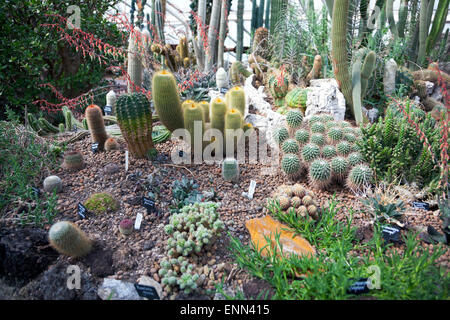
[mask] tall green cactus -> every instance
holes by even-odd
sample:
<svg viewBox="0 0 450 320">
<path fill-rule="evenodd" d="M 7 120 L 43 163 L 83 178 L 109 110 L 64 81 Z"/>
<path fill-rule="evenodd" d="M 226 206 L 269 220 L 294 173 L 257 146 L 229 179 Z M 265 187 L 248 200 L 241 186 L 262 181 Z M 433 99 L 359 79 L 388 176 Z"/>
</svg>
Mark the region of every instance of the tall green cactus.
<svg viewBox="0 0 450 320">
<path fill-rule="evenodd" d="M 399 37 L 402 38 L 406 37 L 405 36 L 405 29 L 408 13 L 408 0 L 401 0 L 401 2 L 399 10 L 399 16 L 397 28 Z"/>
<path fill-rule="evenodd" d="M 428 16 L 428 6 L 429 0 L 421 0 L 420 7 L 420 15 L 419 20 L 420 18 L 419 27 L 419 48 L 417 60 L 417 64 L 422 65 L 423 65 L 425 59 L 426 49 L 426 42 L 428 34 L 428 29 L 429 25 L 427 24 Z"/>
<path fill-rule="evenodd" d="M 257 28 L 258 18 L 258 9 L 257 0 L 252 0 L 252 9 L 251 26 L 251 33 L 252 35 Z"/>
<path fill-rule="evenodd" d="M 227 107 L 225 101 L 219 97 L 218 97 L 211 102 L 211 129 L 215 129 L 219 130 L 224 136 L 225 130 L 225 116 L 227 112 Z"/>
<path fill-rule="evenodd" d="M 85 112 L 85 116 L 91 136 L 92 143 L 99 143 L 99 150 L 104 150 L 104 144 L 108 137 L 106 131 L 102 111 L 100 107 L 96 105 L 91 105 L 86 108 Z"/>
<path fill-rule="evenodd" d="M 244 13 L 244 0 L 238 0 L 237 15 L 237 34 L 236 53 L 236 57 L 237 61 L 242 61 L 243 47 L 244 27 L 243 25 L 244 23 L 243 17 Z"/>
<path fill-rule="evenodd" d="M 349 4 L 349 0 L 336 0 L 333 7 L 331 34 L 332 46 L 332 59 L 335 76 L 339 86 L 345 98 L 348 110 L 353 114 L 352 84 L 350 78 L 348 62 L 347 41 L 346 37 L 347 35 L 347 24 Z"/>
<path fill-rule="evenodd" d="M 274 33 L 279 20 L 282 19 L 281 13 L 282 15 L 282 13 L 288 5 L 288 0 L 272 0 L 271 3 L 271 8 L 270 29 L 270 34 Z"/>
<path fill-rule="evenodd" d="M 129 78 L 127 82 L 127 89 L 128 93 L 135 92 L 137 87 L 142 87 L 143 71 L 143 67 L 141 58 L 141 54 L 139 50 L 139 45 L 138 34 L 140 33 L 136 27 L 134 32 L 130 33 L 129 43 L 128 48 L 128 66 L 127 70 Z"/>
<path fill-rule="evenodd" d="M 265 0 L 260 0 L 258 10 L 257 20 L 257 24 L 256 29 L 257 29 L 263 26 L 264 18 L 264 12 Z"/>
<path fill-rule="evenodd" d="M 50 228 L 48 238 L 49 236 L 49 241 L 52 247 L 60 253 L 66 255 L 73 257 L 79 257 L 83 256 L 87 254 L 91 251 L 92 247 L 92 242 L 83 231 L 78 228 L 78 226 L 71 222 L 67 221 L 61 221 L 56 223 Z"/>
<path fill-rule="evenodd" d="M 442 32 L 446 22 L 450 0 L 439 0 L 438 6 L 435 14 L 431 30 L 429 35 L 426 41 L 426 54 L 429 55 L 434 47 L 439 36 Z"/>
<path fill-rule="evenodd" d="M 164 28 L 164 16 L 165 12 L 164 12 L 162 4 L 160 0 L 155 0 L 154 5 L 154 9 L 155 25 L 158 37 L 161 43 L 165 43 Z"/>
<path fill-rule="evenodd" d="M 271 4 L 271 0 L 267 0 L 266 6 L 265 9 L 265 21 L 264 25 L 267 30 L 269 30 L 270 26 L 270 14 Z"/>
<path fill-rule="evenodd" d="M 376 62 L 376 55 L 374 51 L 370 51 L 366 56 L 363 63 L 361 71 L 361 91 L 362 99 L 365 95 L 368 87 L 368 82 L 369 78 L 371 78 L 375 70 Z"/>
<path fill-rule="evenodd" d="M 152 87 L 153 100 L 156 111 L 159 116 L 160 120 L 167 129 L 172 132 L 177 129 L 184 127 L 184 123 L 180 97 L 177 84 L 173 74 L 165 70 L 158 72 L 153 76 Z"/>
<path fill-rule="evenodd" d="M 203 143 L 202 138 L 203 138 L 203 134 L 205 130 L 205 123 L 204 114 L 202 109 L 199 104 L 192 103 L 184 108 L 184 127 L 190 135 L 191 142 L 191 148 L 194 149 L 196 139 L 201 141 L 200 145 L 200 149 Z M 195 129 L 196 123 L 201 122 L 201 129 L 200 136 L 195 136 Z"/>
<path fill-rule="evenodd" d="M 139 159 L 144 158 L 148 155 L 148 151 L 153 148 L 152 133 L 152 116 L 149 102 L 146 96 L 142 93 L 122 94 L 117 100 L 116 112 L 117 114 L 117 121 L 123 136 L 128 146 L 129 151 L 133 157 Z"/>
<path fill-rule="evenodd" d="M 394 0 L 387 0 L 386 5 L 386 13 L 389 24 L 390 30 L 395 39 L 398 38 L 398 30 L 395 22 L 393 10 L 393 6 Z"/>
</svg>

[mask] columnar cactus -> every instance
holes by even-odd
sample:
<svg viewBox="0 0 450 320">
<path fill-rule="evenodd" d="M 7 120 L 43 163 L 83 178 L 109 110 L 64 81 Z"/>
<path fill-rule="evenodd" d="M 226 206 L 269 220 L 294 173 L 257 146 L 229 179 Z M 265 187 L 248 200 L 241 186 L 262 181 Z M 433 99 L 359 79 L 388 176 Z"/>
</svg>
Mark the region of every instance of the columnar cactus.
<svg viewBox="0 0 450 320">
<path fill-rule="evenodd" d="M 306 78 L 306 82 L 308 83 L 313 79 L 317 79 L 320 77 L 320 73 L 322 68 L 322 59 L 320 55 L 316 55 L 314 59 L 313 66 L 310 72 L 307 76 Z"/>
<path fill-rule="evenodd" d="M 206 123 L 210 122 L 210 103 L 207 101 L 201 101 L 199 104 L 203 112 L 204 120 Z"/>
<path fill-rule="evenodd" d="M 225 146 L 231 145 L 231 141 L 233 140 L 234 150 L 236 150 L 241 137 L 243 125 L 243 118 L 241 113 L 236 109 L 231 109 L 226 113 L 225 118 Z"/>
<path fill-rule="evenodd" d="M 106 104 L 107 106 L 111 106 L 112 110 L 112 115 L 115 115 L 116 104 L 117 98 L 115 93 L 114 90 L 110 90 L 106 96 Z"/>
<path fill-rule="evenodd" d="M 203 145 L 203 134 L 205 129 L 204 124 L 204 118 L 203 111 L 199 105 L 195 103 L 191 103 L 190 106 L 184 107 L 184 127 L 190 135 L 191 148 L 193 149 L 196 144 L 195 143 L 196 139 L 201 141 L 200 145 Z M 200 123 L 201 132 L 196 132 L 195 131 L 195 127 L 199 125 Z M 197 133 L 197 137 L 195 134 Z"/>
<path fill-rule="evenodd" d="M 93 143 L 98 143 L 99 147 L 99 150 L 103 150 L 105 142 L 108 138 L 105 127 L 103 117 L 102 111 L 100 107 L 96 105 L 91 105 L 86 108 L 85 115 L 90 133 L 91 133 L 91 139 Z"/>
<path fill-rule="evenodd" d="M 241 113 L 242 117 L 245 117 L 246 99 L 245 92 L 243 88 L 238 86 L 235 86 L 227 92 L 226 97 L 226 102 L 228 109 L 236 109 Z"/>
<path fill-rule="evenodd" d="M 239 165 L 236 159 L 232 158 L 225 158 L 222 164 L 222 176 L 225 181 L 230 181 L 234 183 L 237 183 L 239 179 Z"/>
<path fill-rule="evenodd" d="M 128 148 L 132 156 L 138 159 L 148 157 L 148 151 L 153 148 L 152 133 L 152 116 L 149 102 L 146 96 L 142 93 L 122 94 L 117 100 L 117 121 L 123 136 L 128 146 Z"/>
<path fill-rule="evenodd" d="M 180 98 L 175 78 L 170 72 L 164 70 L 159 72 L 158 72 L 153 76 L 152 89 L 153 99 L 155 108 L 160 120 L 167 129 L 171 132 L 184 126 L 183 114 L 182 111 Z"/>
<path fill-rule="evenodd" d="M 225 129 L 225 116 L 227 112 L 227 107 L 225 101 L 221 98 L 217 97 L 219 98 L 214 99 L 211 104 L 211 129 L 216 129 L 220 131 L 223 135 L 224 137 Z"/>
<path fill-rule="evenodd" d="M 127 89 L 128 93 L 136 92 L 136 88 L 142 86 L 143 72 L 143 67 L 141 59 L 141 54 L 139 51 L 139 40 L 140 32 L 138 28 L 137 28 L 132 32 L 130 34 L 128 49 L 128 66 L 127 70 L 129 77 L 127 84 Z"/>
<path fill-rule="evenodd" d="M 87 254 L 91 251 L 92 247 L 92 243 L 85 233 L 77 227 L 74 223 L 67 221 L 61 221 L 56 223 L 50 228 L 49 233 L 49 241 L 51 246 L 60 253 L 68 256 L 75 257 L 79 257 L 83 256 Z"/>
<path fill-rule="evenodd" d="M 73 151 L 69 151 L 64 154 L 64 158 L 63 167 L 67 170 L 78 170 L 84 167 L 84 163 L 82 154 L 78 151 L 74 150 Z"/>
</svg>

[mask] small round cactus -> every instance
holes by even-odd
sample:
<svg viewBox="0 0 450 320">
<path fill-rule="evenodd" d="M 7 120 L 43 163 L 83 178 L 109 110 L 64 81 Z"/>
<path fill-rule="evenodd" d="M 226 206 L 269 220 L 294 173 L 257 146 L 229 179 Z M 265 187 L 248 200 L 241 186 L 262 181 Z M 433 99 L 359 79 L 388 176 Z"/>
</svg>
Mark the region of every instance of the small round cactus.
<svg viewBox="0 0 450 320">
<path fill-rule="evenodd" d="M 339 123 L 341 128 L 350 127 L 351 127 L 351 124 L 349 122 L 345 121 L 342 121 Z"/>
<path fill-rule="evenodd" d="M 43 187 L 44 191 L 52 193 L 52 192 L 56 192 L 57 193 L 61 192 L 63 187 L 62 182 L 62 180 L 57 176 L 50 176 L 46 178 L 43 183 Z"/>
<path fill-rule="evenodd" d="M 291 204 L 294 208 L 298 208 L 301 204 L 301 199 L 299 197 L 295 196 L 294 197 L 293 196 L 291 200 Z"/>
<path fill-rule="evenodd" d="M 343 136 L 343 140 L 344 140 L 350 143 L 355 143 L 357 139 L 355 135 L 351 133 L 345 133 Z"/>
<path fill-rule="evenodd" d="M 83 168 L 84 167 L 84 163 L 82 154 L 79 151 L 75 150 L 71 150 L 73 151 L 69 151 L 64 154 L 64 159 L 63 166 L 66 170 L 73 171 L 79 170 Z"/>
<path fill-rule="evenodd" d="M 277 196 L 277 201 L 278 201 L 282 210 L 286 210 L 290 205 L 290 201 L 289 197 L 282 195 L 278 197 Z"/>
<path fill-rule="evenodd" d="M 233 158 L 225 158 L 222 164 L 222 176 L 225 181 L 230 181 L 234 183 L 237 183 L 239 179 L 239 165 L 237 160 Z"/>
<path fill-rule="evenodd" d="M 349 164 L 346 158 L 344 157 L 337 156 L 332 159 L 331 162 L 332 175 L 334 179 L 340 182 L 344 179 L 347 173 L 349 168 Z"/>
<path fill-rule="evenodd" d="M 112 138 L 108 138 L 105 143 L 105 151 L 119 150 L 119 145 L 116 139 Z"/>
<path fill-rule="evenodd" d="M 308 211 L 306 206 L 303 205 L 298 208 L 297 208 L 296 212 L 297 216 L 302 217 L 306 217 L 308 215 Z"/>
<path fill-rule="evenodd" d="M 336 156 L 337 154 L 336 148 L 334 146 L 330 145 L 327 145 L 323 147 L 321 151 L 322 157 L 326 159 L 330 159 Z"/>
<path fill-rule="evenodd" d="M 124 219 L 120 222 L 119 227 L 119 229 L 120 233 L 126 236 L 132 233 L 133 229 L 133 225 L 134 225 L 132 220 L 130 219 Z"/>
<path fill-rule="evenodd" d="M 340 141 L 343 137 L 343 132 L 341 128 L 337 127 L 332 127 L 328 129 L 327 135 L 328 139 L 331 144 L 334 144 Z"/>
<path fill-rule="evenodd" d="M 310 136 L 308 131 L 303 129 L 300 129 L 296 131 L 294 136 L 295 136 L 296 141 L 301 145 L 302 145 L 306 144 L 309 140 L 309 138 Z"/>
<path fill-rule="evenodd" d="M 364 164 L 359 164 L 352 168 L 347 178 L 347 186 L 352 190 L 356 192 L 360 192 L 369 186 L 372 182 L 373 177 L 372 170 L 368 165 Z"/>
<path fill-rule="evenodd" d="M 292 176 L 297 175 L 299 172 L 301 168 L 301 164 L 300 160 L 297 155 L 293 154 L 286 154 L 282 159 L 281 165 L 283 170 L 287 175 Z"/>
<path fill-rule="evenodd" d="M 330 184 L 331 180 L 331 167 L 329 162 L 323 159 L 317 159 L 312 162 L 309 169 L 309 178 L 311 183 L 315 188 L 322 189 L 326 188 Z"/>
<path fill-rule="evenodd" d="M 350 127 L 344 127 L 346 128 L 342 128 L 343 135 L 344 134 L 349 134 L 347 133 L 354 134 L 354 128 Z"/>
<path fill-rule="evenodd" d="M 347 158 L 350 165 L 352 167 L 356 165 L 360 164 L 364 162 L 364 160 L 362 156 L 359 152 L 353 152 Z"/>
<path fill-rule="evenodd" d="M 311 143 L 309 143 L 304 146 L 301 152 L 303 160 L 306 162 L 310 162 L 319 157 L 320 155 L 320 149 L 318 145 Z"/>
<path fill-rule="evenodd" d="M 315 133 L 311 135 L 310 142 L 315 144 L 319 146 L 323 146 L 325 143 L 325 138 L 323 134 L 319 133 Z"/>
<path fill-rule="evenodd" d="M 296 154 L 298 153 L 300 149 L 298 144 L 296 140 L 294 139 L 288 139 L 284 141 L 282 145 L 282 151 L 285 153 L 291 153 Z"/>
<path fill-rule="evenodd" d="M 337 127 L 339 126 L 338 122 L 334 121 L 330 121 L 326 123 L 325 122 L 325 126 L 327 130 L 328 130 L 333 127 Z"/>
<path fill-rule="evenodd" d="M 354 144 L 352 144 L 352 152 L 360 152 L 361 150 L 360 146 L 356 143 Z"/>
<path fill-rule="evenodd" d="M 285 140 L 289 138 L 289 133 L 286 127 L 281 127 L 276 129 L 273 132 L 273 137 L 275 141 L 279 144 L 282 144 Z"/>
<path fill-rule="evenodd" d="M 73 257 L 80 257 L 85 255 L 89 253 L 92 247 L 92 243 L 83 231 L 78 228 L 74 223 L 67 221 L 61 221 L 52 225 L 49 231 L 49 241 L 52 247 L 60 253 L 66 255 Z"/>
<path fill-rule="evenodd" d="M 303 119 L 303 114 L 298 110 L 291 110 L 287 113 L 286 118 L 286 120 L 288 127 L 292 129 L 296 129 L 300 127 L 302 123 Z"/>
<path fill-rule="evenodd" d="M 306 192 L 304 188 L 299 184 L 295 184 L 292 188 L 293 194 L 294 195 L 297 197 L 302 198 L 306 195 Z"/>
<path fill-rule="evenodd" d="M 313 204 L 313 199 L 310 195 L 306 195 L 302 198 L 302 202 L 304 206 L 308 206 Z"/>
<path fill-rule="evenodd" d="M 352 150 L 352 145 L 346 141 L 342 141 L 338 143 L 336 149 L 337 147 L 337 150 L 338 154 L 342 156 L 346 156 L 350 154 Z"/>
<path fill-rule="evenodd" d="M 320 121 L 324 123 L 331 122 L 329 121 L 334 121 L 334 117 L 330 114 L 328 114 L 324 113 L 326 114 L 321 114 L 320 117 Z"/>
<path fill-rule="evenodd" d="M 321 122 L 321 117 L 318 115 L 312 115 L 309 119 L 308 124 L 309 122 L 310 127 L 313 123 L 320 122 Z"/>
<path fill-rule="evenodd" d="M 311 123 L 310 129 L 312 133 L 324 133 L 326 129 L 324 124 L 321 122 L 316 122 L 312 124 Z"/>
<path fill-rule="evenodd" d="M 319 211 L 318 209 L 315 205 L 311 205 L 307 207 L 307 209 L 309 216 L 313 218 L 313 219 L 317 221 L 318 219 L 319 221 L 319 213 L 318 215 Z"/>
</svg>

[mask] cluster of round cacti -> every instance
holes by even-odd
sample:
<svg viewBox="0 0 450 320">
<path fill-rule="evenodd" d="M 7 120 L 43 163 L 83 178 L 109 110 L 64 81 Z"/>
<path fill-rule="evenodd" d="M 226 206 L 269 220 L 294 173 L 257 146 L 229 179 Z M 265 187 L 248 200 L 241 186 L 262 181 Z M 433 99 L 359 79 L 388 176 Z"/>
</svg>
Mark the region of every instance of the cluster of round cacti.
<svg viewBox="0 0 450 320">
<path fill-rule="evenodd" d="M 328 114 L 312 115 L 308 121 L 303 121 L 303 115 L 300 110 L 290 110 L 286 116 L 287 126 L 276 128 L 273 133 L 274 140 L 278 143 L 283 154 L 281 162 L 281 167 L 291 180 L 296 180 L 302 176 L 306 169 L 308 178 L 312 186 L 319 189 L 325 189 L 333 182 L 345 185 L 356 192 L 364 191 L 372 182 L 372 170 L 365 164 L 357 143 L 361 136 L 361 130 L 345 121 L 335 121 L 332 115 Z"/>
<path fill-rule="evenodd" d="M 168 239 L 166 248 L 169 257 L 162 260 L 159 273 L 162 277 L 162 283 L 169 286 L 177 285 L 187 293 L 196 288 L 196 282 L 198 275 L 191 274 L 194 266 L 188 263 L 187 256 L 193 252 L 199 253 L 205 245 L 210 244 L 213 238 L 221 232 L 224 228 L 224 223 L 220 220 L 219 215 L 216 210 L 220 204 L 212 202 L 190 204 L 184 207 L 177 213 L 171 216 L 169 223 L 165 226 L 164 230 L 171 237 Z"/>
<path fill-rule="evenodd" d="M 317 202 L 314 198 L 314 194 L 310 191 L 306 189 L 299 184 L 292 185 L 294 186 L 283 185 L 279 186 L 277 190 L 273 194 L 269 202 L 274 200 L 278 202 L 281 210 L 287 214 L 294 214 L 298 217 L 311 218 L 317 221 L 320 217 L 320 210 Z"/>
</svg>

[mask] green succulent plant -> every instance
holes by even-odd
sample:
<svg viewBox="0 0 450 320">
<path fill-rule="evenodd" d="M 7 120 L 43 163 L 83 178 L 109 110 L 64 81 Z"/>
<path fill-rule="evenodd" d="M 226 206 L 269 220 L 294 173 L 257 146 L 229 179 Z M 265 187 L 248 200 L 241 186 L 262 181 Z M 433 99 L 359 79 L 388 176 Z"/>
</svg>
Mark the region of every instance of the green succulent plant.
<svg viewBox="0 0 450 320">
<path fill-rule="evenodd" d="M 301 152 L 302 157 L 305 162 L 310 162 L 314 160 L 320 156 L 320 148 L 318 145 L 311 143 L 307 143 L 303 148 Z"/>
</svg>

